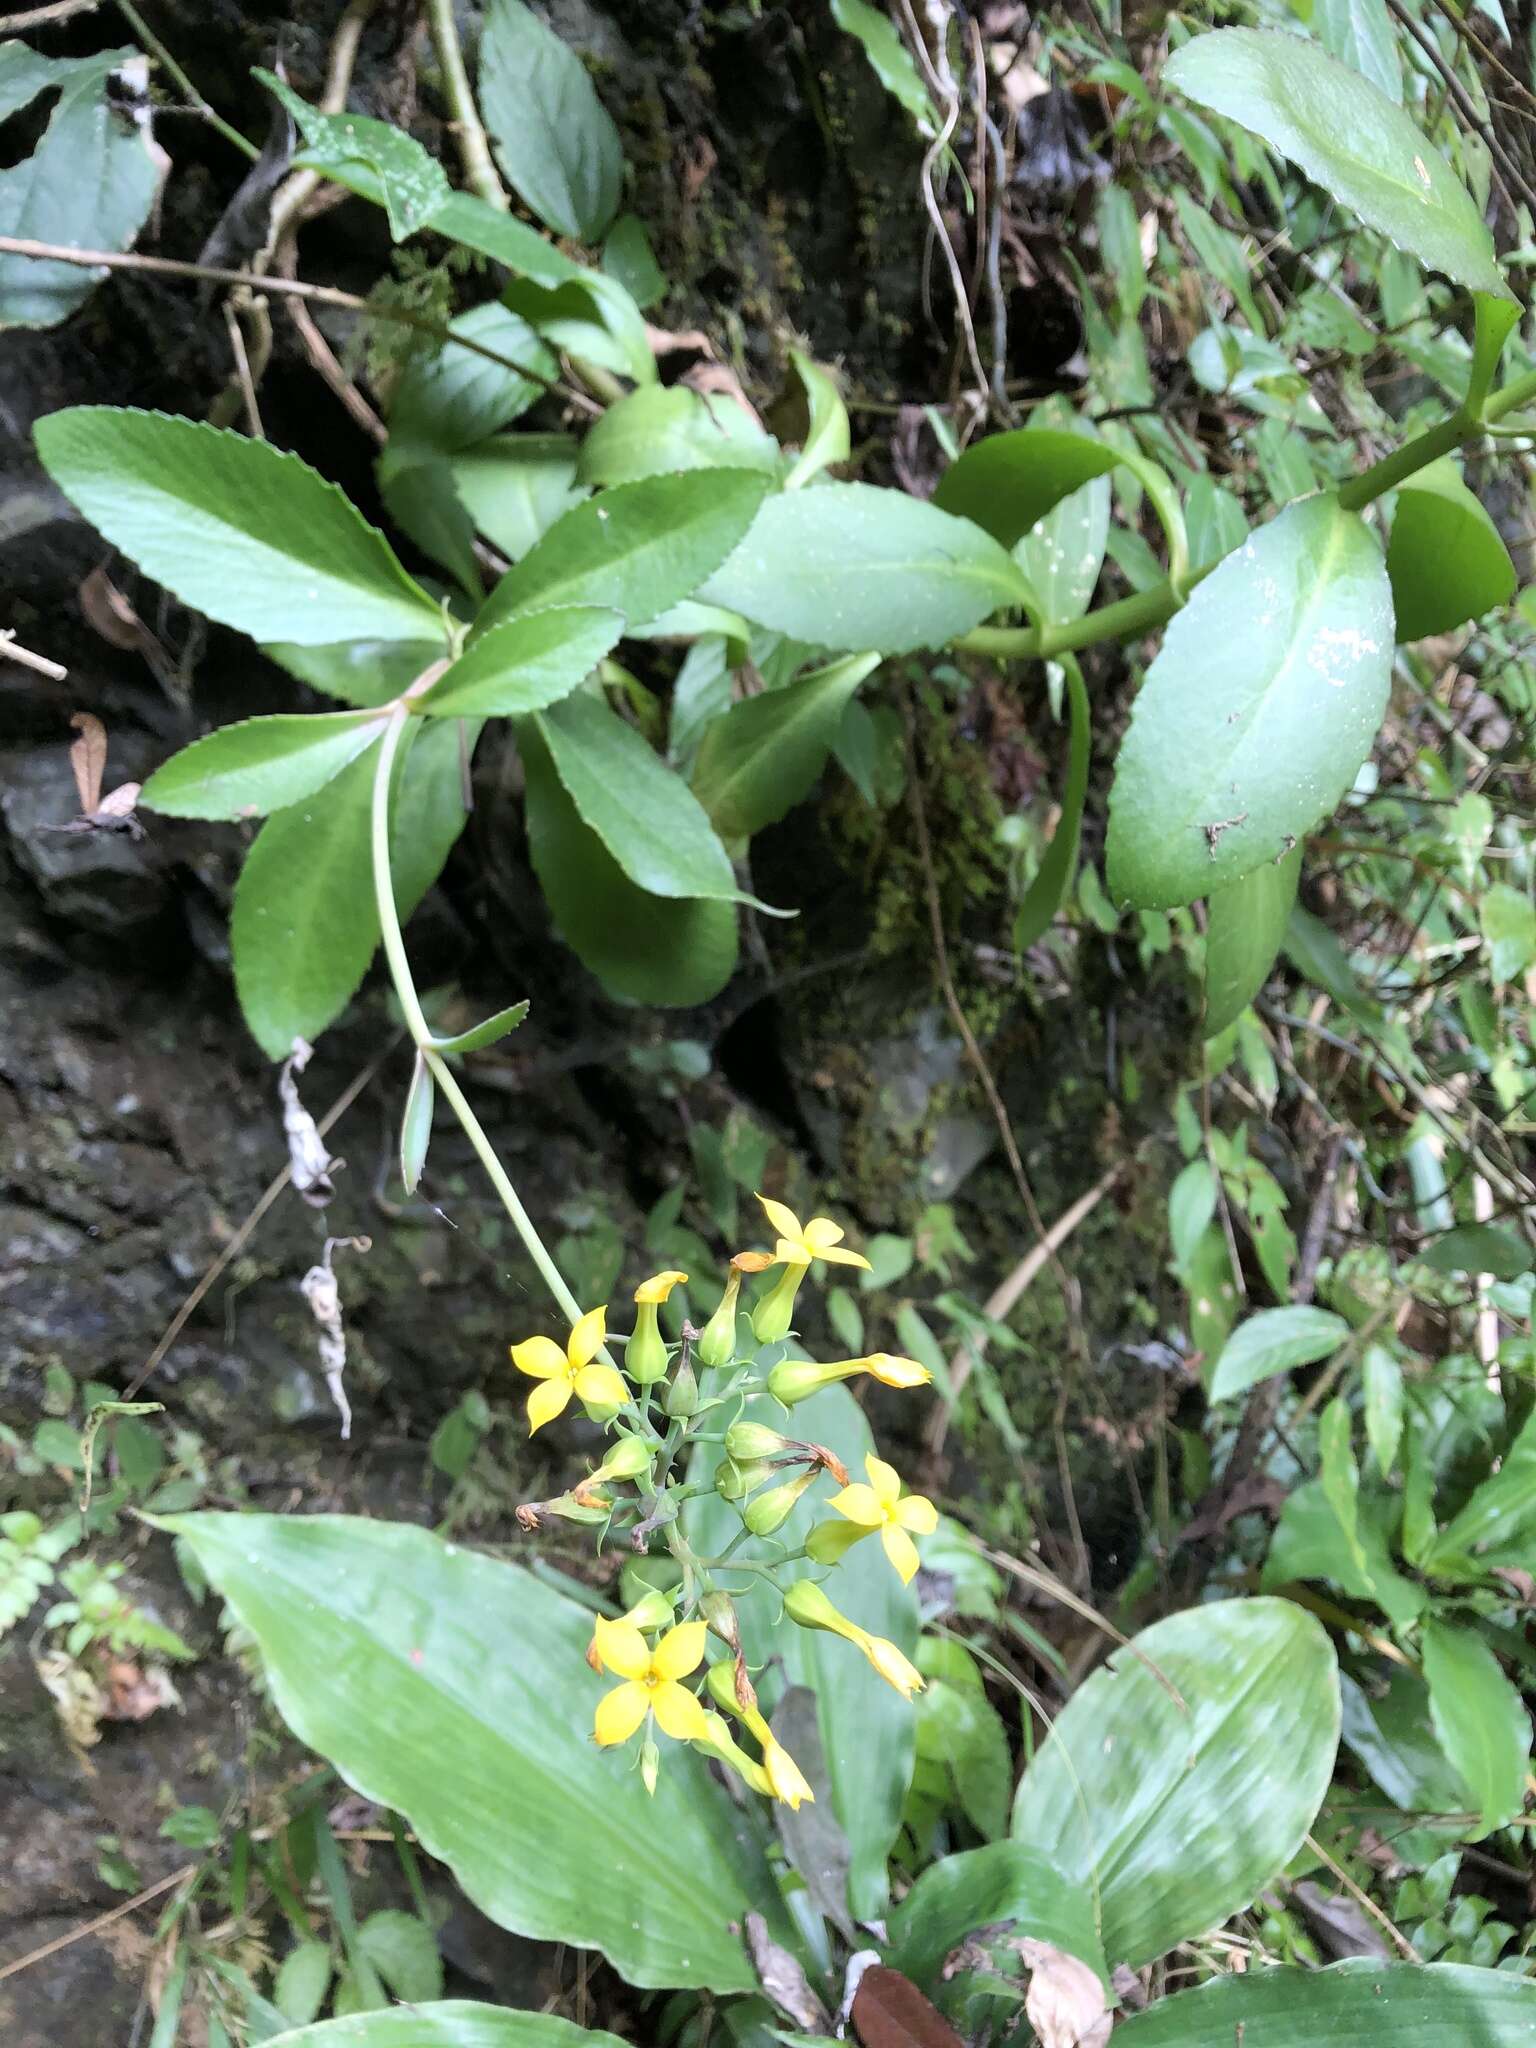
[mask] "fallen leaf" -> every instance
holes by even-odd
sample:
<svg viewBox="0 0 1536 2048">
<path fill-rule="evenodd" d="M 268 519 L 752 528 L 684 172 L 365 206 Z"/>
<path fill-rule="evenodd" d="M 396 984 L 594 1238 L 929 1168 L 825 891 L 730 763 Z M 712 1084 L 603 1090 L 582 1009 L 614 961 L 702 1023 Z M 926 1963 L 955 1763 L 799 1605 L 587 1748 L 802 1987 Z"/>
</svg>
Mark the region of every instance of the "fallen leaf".
<svg viewBox="0 0 1536 2048">
<path fill-rule="evenodd" d="M 107 758 L 107 735 L 101 720 L 92 714 L 78 711 L 71 715 L 70 724 L 80 736 L 71 744 L 69 752 L 81 813 L 92 814 L 98 807 Z"/>
<path fill-rule="evenodd" d="M 830 2022 L 824 2007 L 809 1983 L 803 1968 L 795 1957 L 771 1938 L 763 1915 L 748 1912 L 745 1922 L 748 1949 L 765 1994 L 806 2032 L 825 2034 Z"/>
<path fill-rule="evenodd" d="M 880 1964 L 863 1972 L 852 2006 L 852 2023 L 862 2048 L 964 2048 L 960 2036 L 912 1981 L 901 1972 Z"/>
<path fill-rule="evenodd" d="M 1018 1944 L 1019 1952 L 1031 1975 L 1026 1995 L 1026 2013 L 1042 2048 L 1099 2048 L 1109 2037 L 1110 2023 L 1103 1986 L 1090 1966 L 1047 1942 L 1025 1937 Z"/>
</svg>

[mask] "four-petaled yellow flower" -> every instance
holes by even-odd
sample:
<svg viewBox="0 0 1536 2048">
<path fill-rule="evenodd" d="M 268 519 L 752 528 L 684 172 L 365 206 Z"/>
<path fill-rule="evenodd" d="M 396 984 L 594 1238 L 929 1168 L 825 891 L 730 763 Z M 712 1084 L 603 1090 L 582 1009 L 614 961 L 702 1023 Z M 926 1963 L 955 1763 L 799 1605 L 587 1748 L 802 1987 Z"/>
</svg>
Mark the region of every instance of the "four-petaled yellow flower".
<svg viewBox="0 0 1536 2048">
<path fill-rule="evenodd" d="M 607 1746 L 625 1742 L 652 1713 L 664 1734 L 679 1740 L 709 1742 L 711 1732 L 708 1717 L 698 1698 L 678 1682 L 695 1670 L 704 1658 L 707 1629 L 703 1621 L 680 1624 L 659 1639 L 654 1648 L 648 1647 L 639 1629 L 628 1622 L 597 1619 L 595 1647 L 603 1665 L 626 1681 L 605 1695 L 596 1708 L 594 1734 L 597 1744 Z"/>
<path fill-rule="evenodd" d="M 564 1351 L 550 1338 L 539 1334 L 511 1347 L 511 1358 L 518 1370 L 540 1382 L 528 1397 L 527 1408 L 531 1434 L 562 1414 L 574 1392 L 581 1401 L 600 1408 L 618 1407 L 630 1399 L 630 1390 L 614 1366 L 593 1362 L 605 1338 L 605 1308 L 597 1308 L 584 1313 L 572 1329 Z"/>
<path fill-rule="evenodd" d="M 894 1468 L 871 1453 L 864 1458 L 869 1484 L 851 1483 L 831 1499 L 829 1507 L 866 1532 L 879 1531 L 885 1553 L 904 1584 L 908 1584 L 918 1569 L 919 1557 L 910 1533 L 932 1534 L 938 1524 L 935 1505 L 923 1495 L 903 1495 L 901 1481 Z"/>
<path fill-rule="evenodd" d="M 827 1217 L 814 1217 L 803 1226 L 788 1206 L 758 1194 L 758 1199 L 778 1236 L 774 1251 L 774 1262 L 804 1268 L 816 1259 L 868 1269 L 869 1261 L 861 1255 L 840 1246 L 845 1233 L 841 1227 Z"/>
</svg>

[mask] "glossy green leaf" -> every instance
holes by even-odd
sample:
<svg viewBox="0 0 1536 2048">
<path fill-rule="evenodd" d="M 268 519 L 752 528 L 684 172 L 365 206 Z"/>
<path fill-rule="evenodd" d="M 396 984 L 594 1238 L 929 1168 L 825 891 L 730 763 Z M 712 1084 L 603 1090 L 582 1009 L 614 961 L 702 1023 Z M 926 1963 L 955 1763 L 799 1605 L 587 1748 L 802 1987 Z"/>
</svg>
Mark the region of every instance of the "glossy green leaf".
<svg viewBox="0 0 1536 2048">
<path fill-rule="evenodd" d="M 625 213 L 614 221 L 605 238 L 601 259 L 603 270 L 621 284 L 642 311 L 651 308 L 666 296 L 668 282 L 656 259 L 645 224 L 636 215 Z"/>
<path fill-rule="evenodd" d="M 1329 1356 L 1348 1336 L 1348 1324 L 1336 1313 L 1310 1306 L 1292 1306 L 1259 1311 L 1242 1322 L 1226 1343 L 1212 1372 L 1208 1392 L 1212 1402 L 1233 1398 L 1268 1377 Z"/>
<path fill-rule="evenodd" d="M 274 814 L 261 829 L 247 854 L 235 891 L 231 919 L 231 942 L 236 990 L 249 1029 L 271 1059 L 287 1058 L 296 1036 L 312 1041 L 339 1015 L 360 984 L 378 942 L 379 926 L 371 874 L 370 825 L 375 763 L 366 755 L 354 761 L 318 794 Z"/>
<path fill-rule="evenodd" d="M 495 207 L 477 194 L 455 190 L 433 218 L 433 230 L 492 259 L 516 275 L 554 286 L 587 278 L 583 266 L 557 248 L 549 239 L 508 211 Z"/>
<path fill-rule="evenodd" d="M 898 1832 L 913 1767 L 915 1713 L 851 1645 L 826 1632 L 773 1626 L 772 1611 L 755 1601 L 740 1611 L 743 1644 L 752 1665 L 781 1657 L 786 1683 L 807 1686 L 815 1696 L 833 1807 L 851 1848 L 847 1902 L 855 1920 L 881 1917 L 888 1903 L 887 1859 Z M 901 1584 L 875 1539 L 849 1549 L 827 1590 L 840 1611 L 868 1630 L 893 1641 L 910 1657 L 917 1647 L 918 1609 L 913 1591 Z M 873 1441 L 863 1413 L 846 1388 L 834 1385 L 794 1408 L 794 1432 L 830 1447 L 859 1480 Z M 826 1519 L 825 1498 L 836 1489 L 824 1480 L 776 1532 L 776 1539 L 794 1551 L 816 1519 Z M 742 1528 L 737 1511 L 712 1496 L 697 1503 L 702 1540 L 719 1549 Z M 743 1409 L 745 1418 L 783 1428 L 785 1411 L 761 1396 Z M 802 1559 L 783 1568 L 782 1579 L 822 1573 Z M 719 1453 L 700 1446 L 700 1472 L 712 1475 Z"/>
<path fill-rule="evenodd" d="M 399 1155 L 401 1178 L 407 1195 L 414 1193 L 420 1179 L 429 1147 L 435 1099 L 435 1085 L 431 1071 L 418 1051 L 401 1120 Z"/>
<path fill-rule="evenodd" d="M 299 1943 L 284 1959 L 274 1982 L 273 1999 L 283 2018 L 294 2026 L 306 2026 L 321 2010 L 333 1974 L 333 1958 L 329 1944 L 314 1940 Z"/>
<path fill-rule="evenodd" d="M 618 279 L 607 272 L 583 268 L 556 285 L 528 279 L 513 279 L 503 290 L 503 301 L 529 322 L 553 347 L 580 360 L 588 361 L 644 385 L 656 382 L 659 375 L 642 314 Z"/>
<path fill-rule="evenodd" d="M 1051 841 L 1018 909 L 1013 932 L 1014 950 L 1021 954 L 1042 937 L 1053 921 L 1075 879 L 1091 757 L 1091 711 L 1080 667 L 1074 657 L 1065 657 L 1069 729 L 1068 764 L 1062 795 L 1060 816 Z"/>
<path fill-rule="evenodd" d="M 1104 563 L 1110 522 L 1111 492 L 1107 476 L 1097 476 L 1059 500 L 1015 546 L 1012 552 L 1031 592 L 1030 609 L 1036 620 L 1059 626 L 1081 617 L 1088 609 Z"/>
<path fill-rule="evenodd" d="M 710 899 L 668 899 L 649 894 L 630 880 L 593 829 L 583 821 L 554 767 L 537 719 L 521 725 L 518 740 L 525 773 L 527 826 L 531 858 L 559 933 L 611 993 L 636 1002 L 683 1007 L 708 1001 L 728 982 L 737 960 L 736 914 L 730 902 Z"/>
<path fill-rule="evenodd" d="M 389 408 L 390 436 L 381 459 L 387 468 L 403 468 L 430 455 L 455 455 L 474 446 L 520 417 L 541 395 L 558 368 L 555 357 L 525 321 L 496 300 L 458 316 L 450 323 L 449 334 L 475 342 L 507 360 L 498 362 L 456 341 L 447 341 L 430 354 L 410 361 L 392 391 Z"/>
<path fill-rule="evenodd" d="M 806 398 L 808 421 L 804 443 L 785 479 L 786 490 L 798 489 L 829 467 L 849 460 L 851 443 L 848 413 L 833 375 L 798 348 L 790 350 L 790 359 Z"/>
<path fill-rule="evenodd" d="M 1105 1956 L 1110 1963 L 1139 1967 L 1242 1910 L 1300 1848 L 1330 1781 L 1341 1719 L 1336 1660 L 1326 1632 L 1306 1611 L 1280 1599 L 1220 1601 L 1171 1616 L 1141 1633 L 1078 1688 L 1023 1775 L 1014 1806 L 1013 1832 L 1081 1883 L 1097 1885 Z"/>
<path fill-rule="evenodd" d="M 779 447 L 734 399 L 719 393 L 701 394 L 684 385 L 665 387 L 654 383 L 634 391 L 609 408 L 581 443 L 577 474 L 583 483 L 609 487 L 667 473 L 708 468 L 757 469 L 776 474 L 780 459 Z"/>
<path fill-rule="evenodd" d="M 692 788 L 717 830 L 727 840 L 747 837 L 783 816 L 811 792 L 838 737 L 843 715 L 856 690 L 880 663 L 876 653 L 845 657 L 781 687 L 735 703 L 705 729 L 692 778 Z"/>
<path fill-rule="evenodd" d="M 1203 1987 L 1160 1999 L 1116 2029 L 1126 2048 L 1311 2048 L 1364 2048 L 1364 2044 L 1391 2042 L 1394 2048 L 1524 2048 L 1536 2035 L 1536 1987 L 1516 1975 L 1491 1969 L 1445 1964 L 1382 1963 L 1362 1957 L 1317 1970 L 1289 1967 L 1255 1967 L 1240 1975 L 1219 1976 Z"/>
<path fill-rule="evenodd" d="M 623 184 L 623 152 L 618 132 L 575 51 L 519 0 L 491 0 L 480 48 L 479 86 L 482 111 L 500 166 L 520 198 L 557 234 L 596 244 L 617 212 Z"/>
<path fill-rule="evenodd" d="M 940 131 L 938 117 L 912 56 L 887 15 L 869 0 L 831 0 L 831 14 L 838 25 L 859 41 L 874 72 L 888 93 L 911 115 L 922 135 L 933 137 Z"/>
<path fill-rule="evenodd" d="M 1476 205 L 1443 158 L 1386 92 L 1299 37 L 1274 31 L 1234 28 L 1195 37 L 1169 59 L 1162 74 L 1167 85 L 1260 135 L 1331 196 L 1426 266 L 1476 290 L 1507 298 L 1512 296 L 1495 261 L 1492 240 Z"/>
<path fill-rule="evenodd" d="M 514 563 L 521 560 L 565 512 L 589 495 L 576 476 L 578 444 L 573 436 L 520 433 L 496 435 L 449 461 L 457 494 L 478 530 Z"/>
<path fill-rule="evenodd" d="M 1070 1879 L 1031 1843 L 1008 1841 L 943 1856 L 925 1870 L 890 1918 L 889 1961 L 927 1990 L 939 1980 L 946 1957 L 979 1929 L 1005 1925 L 1012 1936 L 1045 1941 L 1087 1963 L 1107 1985 L 1108 1971 L 1096 1927 L 1092 1891 L 1079 1879 Z"/>
<path fill-rule="evenodd" d="M 1279 1590 L 1298 1580 L 1327 1579 L 1351 1597 L 1373 1603 L 1385 1612 L 1395 1627 L 1408 1628 L 1421 1616 L 1426 1602 L 1422 1588 L 1396 1570 L 1388 1538 L 1392 1520 L 1390 1508 L 1379 1495 L 1354 1500 L 1352 1511 L 1340 1490 L 1350 1486 L 1347 1452 L 1341 1464 L 1333 1467 L 1335 1503 L 1321 1479 L 1294 1488 L 1285 1500 L 1260 1580 L 1263 1591 Z M 1335 1436 L 1330 1462 L 1340 1460 L 1343 1448 Z M 1347 1528 L 1340 1510 L 1351 1519 Z"/>
<path fill-rule="evenodd" d="M 1469 1787 L 1481 1817 L 1481 1832 L 1487 1834 L 1521 1813 L 1531 1746 L 1531 1721 L 1518 1692 L 1487 1642 L 1474 1629 L 1455 1627 L 1433 1618 L 1425 1620 L 1421 1634 L 1421 1653 L 1433 1724 L 1447 1758 Z"/>
<path fill-rule="evenodd" d="M 891 654 L 941 646 L 1000 607 L 1021 603 L 1026 593 L 1020 571 L 997 542 L 973 524 L 896 491 L 859 483 L 837 483 L 767 499 L 741 546 L 700 591 L 705 599 L 814 647 Z"/>
<path fill-rule="evenodd" d="M 1168 1204 L 1170 1243 L 1175 1265 L 1182 1272 L 1187 1271 L 1215 1215 L 1218 1193 L 1216 1173 L 1206 1158 L 1198 1157 L 1189 1161 L 1181 1170 L 1170 1189 Z"/>
<path fill-rule="evenodd" d="M 1496 983 L 1516 981 L 1536 959 L 1536 906 L 1525 891 L 1500 881 L 1484 891 L 1479 904 L 1479 921 L 1488 957 L 1489 970 Z"/>
<path fill-rule="evenodd" d="M 427 1853 L 446 1863 L 469 1898 L 496 1923 L 531 1938 L 602 1950 L 631 1983 L 741 1991 L 756 1985 L 738 1927 L 748 1909 L 778 1921 L 772 1880 L 753 1836 L 693 1751 L 669 1743 L 655 1798 L 649 1799 L 628 1755 L 598 1752 L 591 1740 L 592 1713 L 606 1683 L 585 1665 L 592 1614 L 530 1573 L 453 1545 L 413 1526 L 343 1517 L 200 1514 L 166 1519 L 259 1646 L 273 1702 L 293 1731 L 366 1797 L 405 1816 Z M 551 1854 L 551 1845 L 569 1840 L 578 1815 L 579 1854 Z"/>
<path fill-rule="evenodd" d="M 1473 356 L 1465 403 L 1469 412 L 1480 413 L 1491 386 L 1508 338 L 1519 324 L 1522 310 L 1518 304 L 1478 292 L 1474 299 L 1474 323 Z"/>
<path fill-rule="evenodd" d="M 384 121 L 350 112 L 327 114 L 311 106 L 270 71 L 255 69 L 253 76 L 278 98 L 298 125 L 305 147 L 295 161 L 298 166 L 317 170 L 350 187 L 358 172 L 365 177 L 370 197 L 375 189 L 388 215 L 392 237 L 398 242 L 430 222 L 450 197 L 452 187 L 440 163 L 416 140 Z"/>
<path fill-rule="evenodd" d="M 576 689 L 618 642 L 624 622 L 616 611 L 584 606 L 562 606 L 514 617 L 475 638 L 417 703 L 421 714 L 434 717 L 520 715 L 552 705 Z"/>
<path fill-rule="evenodd" d="M 739 895 L 728 855 L 697 798 L 636 731 L 597 696 L 583 692 L 539 717 L 540 732 L 556 771 L 578 812 L 631 881 L 650 894 L 670 898 L 736 899 Z"/>
<path fill-rule="evenodd" d="M 1527 1541 L 1536 1518 L 1536 1414 L 1528 1419 L 1500 1461 L 1498 1470 L 1481 1481 L 1452 1520 L 1435 1535 L 1417 1562 L 1430 1577 L 1468 1579 L 1480 1576 L 1499 1560 L 1498 1554 Z"/>
<path fill-rule="evenodd" d="M 990 436 L 973 444 L 944 472 L 932 501 L 945 510 L 972 520 L 1010 549 L 1060 502 L 1087 482 L 1112 470 L 1120 459 L 1115 449 L 1084 434 L 1049 428 L 1026 428 Z"/>
<path fill-rule="evenodd" d="M 1403 97 L 1401 69 L 1396 36 L 1385 0 L 1314 0 L 1311 19 L 1314 32 L 1329 55 L 1358 72 L 1395 104 L 1401 105 Z"/>
<path fill-rule="evenodd" d="M 152 412 L 83 405 L 52 414 L 36 424 L 35 437 L 43 463 L 65 494 L 108 541 L 186 604 L 257 639 L 315 645 L 354 639 L 441 640 L 440 608 L 406 575 L 382 536 L 366 524 L 341 492 L 297 457 L 233 432 Z"/>
<path fill-rule="evenodd" d="M 181 750 L 151 776 L 139 799 L 146 808 L 182 818 L 227 819 L 262 816 L 313 795 L 383 734 L 385 721 L 361 712 L 313 715 L 279 715 L 249 719 L 221 728 Z"/>
<path fill-rule="evenodd" d="M 1406 1812 L 1427 1815 L 1463 1814 L 1471 1809 L 1471 1794 L 1447 1759 L 1433 1731 L 1427 1686 L 1416 1671 L 1394 1665 L 1383 1685 L 1368 1693 L 1346 1674 L 1340 1676 L 1343 1710 L 1342 1739 L 1386 1797 Z"/>
<path fill-rule="evenodd" d="M 1351 785 L 1386 710 L 1393 644 L 1390 588 L 1376 542 L 1361 520 L 1329 495 L 1291 504 L 1202 581 L 1172 622 L 1135 703 L 1111 792 L 1108 855 L 1110 886 L 1123 899 L 1143 909 L 1183 905 L 1284 856 Z"/>
<path fill-rule="evenodd" d="M 626 2048 L 626 2044 L 610 2033 L 582 2028 L 556 2015 L 460 2000 L 451 2000 L 333 2019 L 271 2037 L 266 2048 Z"/>
<path fill-rule="evenodd" d="M 1278 956 L 1297 893 L 1302 851 L 1299 845 L 1276 862 L 1266 863 L 1224 888 L 1212 891 L 1207 906 L 1204 1038 L 1213 1038 L 1237 1020 L 1261 991 Z"/>
<path fill-rule="evenodd" d="M 113 77 L 123 66 L 143 66 L 142 54 L 130 45 L 79 58 L 48 58 L 16 40 L 0 41 L 0 120 L 28 104 L 41 92 L 57 86 L 59 94 L 41 138 L 30 154 L 0 170 L 0 233 L 68 248 L 119 252 L 131 247 L 155 205 L 163 169 L 148 123 L 125 117 L 114 107 Z M 0 328 L 48 328 L 66 320 L 88 297 L 107 270 L 0 253 Z"/>
<path fill-rule="evenodd" d="M 517 613 L 550 606 L 601 605 L 621 612 L 630 628 L 647 623 L 700 588 L 746 533 L 769 486 L 766 476 L 749 470 L 720 469 L 654 477 L 608 490 L 567 512 L 499 583 L 475 623 L 477 635 Z"/>
<path fill-rule="evenodd" d="M 498 1012 L 481 1024 L 449 1038 L 434 1038 L 435 1049 L 445 1054 L 461 1054 L 482 1049 L 498 1042 L 525 1021 L 531 1005 L 525 1000 Z"/>
<path fill-rule="evenodd" d="M 1407 478 L 1400 488 L 1386 556 L 1395 610 L 1397 639 L 1406 643 L 1446 631 L 1506 603 L 1514 594 L 1518 577 L 1494 522 L 1448 457 Z"/>
<path fill-rule="evenodd" d="M 1531 1270 L 1536 1259 L 1527 1243 L 1513 1231 L 1484 1223 L 1457 1226 L 1418 1250 L 1417 1257 L 1437 1271 L 1448 1273 L 1489 1274 L 1500 1280 L 1512 1280 Z"/>
</svg>

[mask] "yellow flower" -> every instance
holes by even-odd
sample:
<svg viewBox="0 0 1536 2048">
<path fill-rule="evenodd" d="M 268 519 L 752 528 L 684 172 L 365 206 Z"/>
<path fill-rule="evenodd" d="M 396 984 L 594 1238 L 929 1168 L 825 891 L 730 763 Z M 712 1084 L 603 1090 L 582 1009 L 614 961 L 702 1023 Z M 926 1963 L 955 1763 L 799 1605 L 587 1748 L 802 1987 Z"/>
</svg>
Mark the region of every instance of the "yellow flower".
<svg viewBox="0 0 1536 2048">
<path fill-rule="evenodd" d="M 765 1718 L 755 1704 L 744 1706 L 736 1694 L 733 1667 L 728 1661 L 710 1666 L 707 1676 L 708 1688 L 718 1703 L 742 1721 L 759 1742 L 768 1788 L 776 1799 L 796 1809 L 806 1800 L 814 1804 L 815 1793 L 790 1754 L 773 1734 Z"/>
<path fill-rule="evenodd" d="M 629 1389 L 615 1367 L 592 1362 L 604 1343 L 606 1309 L 598 1308 L 584 1312 L 571 1331 L 565 1352 L 549 1337 L 537 1335 L 511 1347 L 511 1358 L 518 1370 L 541 1383 L 531 1392 L 527 1405 L 531 1434 L 563 1413 L 573 1393 L 585 1403 L 597 1407 L 617 1408 L 630 1398 Z"/>
<path fill-rule="evenodd" d="M 804 1268 L 816 1259 L 868 1269 L 869 1261 L 861 1255 L 839 1247 L 845 1232 L 829 1218 L 815 1217 L 803 1226 L 788 1206 L 758 1194 L 758 1199 L 778 1236 L 774 1252 L 774 1262 Z"/>
<path fill-rule="evenodd" d="M 651 1589 L 620 1618 L 624 1624 L 639 1630 L 654 1632 L 666 1626 L 674 1619 L 673 1601 L 661 1590 Z M 586 1661 L 593 1670 L 600 1673 L 602 1669 L 598 1632 L 596 1628 L 586 1651 Z M 602 1626 L 605 1618 L 597 1617 L 598 1627 Z"/>
<path fill-rule="evenodd" d="M 675 1286 L 686 1283 L 689 1276 L 682 1271 L 668 1270 L 653 1276 L 635 1290 L 634 1299 L 637 1304 L 660 1304 L 665 1302 Z"/>
<path fill-rule="evenodd" d="M 838 1611 L 819 1585 L 808 1579 L 795 1580 L 784 1593 L 785 1612 L 800 1626 L 830 1631 L 853 1643 L 866 1657 L 878 1674 L 908 1699 L 926 1685 L 923 1676 L 892 1641 L 870 1634 Z"/>
<path fill-rule="evenodd" d="M 637 1628 L 626 1622 L 599 1618 L 596 1627 L 597 1650 L 602 1663 L 626 1682 L 606 1694 L 597 1706 L 594 1731 L 596 1743 L 606 1746 L 626 1741 L 651 1713 L 666 1735 L 682 1741 L 708 1740 L 707 1716 L 697 1697 L 678 1682 L 697 1668 L 703 1658 L 707 1628 L 701 1620 L 675 1626 L 651 1649 Z"/>
<path fill-rule="evenodd" d="M 698 1739 L 699 1745 L 739 1774 L 748 1787 L 764 1796 L 770 1796 L 773 1789 L 766 1771 L 736 1744 L 723 1718 L 718 1714 L 706 1711 L 704 1717 L 708 1731 L 707 1736 Z"/>
<path fill-rule="evenodd" d="M 870 1453 L 864 1461 L 869 1484 L 850 1484 L 830 1500 L 830 1507 L 865 1532 L 879 1530 L 884 1551 L 905 1586 L 918 1570 L 919 1558 L 910 1532 L 932 1534 L 937 1525 L 937 1512 L 932 1502 L 921 1495 L 902 1495 L 901 1479 L 892 1466 Z"/>
<path fill-rule="evenodd" d="M 931 1374 L 917 1360 L 881 1352 L 857 1358 L 818 1364 L 807 1360 L 785 1359 L 771 1369 L 766 1390 L 787 1407 L 808 1398 L 822 1387 L 866 1372 L 887 1386 L 904 1389 L 931 1383 Z"/>
</svg>

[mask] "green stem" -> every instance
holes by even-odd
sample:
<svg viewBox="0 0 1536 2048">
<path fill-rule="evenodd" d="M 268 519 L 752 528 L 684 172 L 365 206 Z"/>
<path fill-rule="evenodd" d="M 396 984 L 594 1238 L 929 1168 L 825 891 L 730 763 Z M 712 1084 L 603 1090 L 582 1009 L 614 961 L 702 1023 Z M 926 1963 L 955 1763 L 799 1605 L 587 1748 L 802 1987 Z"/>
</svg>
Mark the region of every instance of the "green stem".
<svg viewBox="0 0 1536 2048">
<path fill-rule="evenodd" d="M 438 1053 L 419 1002 L 401 932 L 392 883 L 389 834 L 389 808 L 393 766 L 410 713 L 403 706 L 393 713 L 380 746 L 373 788 L 371 846 L 377 906 L 386 961 L 412 1039 L 437 1086 L 453 1110 L 501 1200 L 523 1244 L 563 1313 L 574 1326 L 582 1311 L 543 1242 L 450 1067 Z"/>
<path fill-rule="evenodd" d="M 497 172 L 470 85 L 454 15 L 453 0 L 428 0 L 428 16 L 432 38 L 442 72 L 443 86 L 467 182 L 477 195 L 499 210 L 509 211 L 510 200 Z"/>
<path fill-rule="evenodd" d="M 1430 463 L 1449 453 L 1479 431 L 1479 423 L 1459 410 L 1437 426 L 1410 440 L 1341 488 L 1338 494 L 1340 504 L 1346 510 L 1357 511 Z"/>
<path fill-rule="evenodd" d="M 117 0 L 118 7 L 136 37 L 180 88 L 195 109 L 232 144 L 253 162 L 259 159 L 259 149 L 214 110 L 188 75 L 146 23 L 132 0 Z"/>
</svg>

